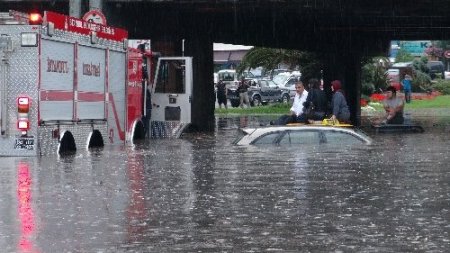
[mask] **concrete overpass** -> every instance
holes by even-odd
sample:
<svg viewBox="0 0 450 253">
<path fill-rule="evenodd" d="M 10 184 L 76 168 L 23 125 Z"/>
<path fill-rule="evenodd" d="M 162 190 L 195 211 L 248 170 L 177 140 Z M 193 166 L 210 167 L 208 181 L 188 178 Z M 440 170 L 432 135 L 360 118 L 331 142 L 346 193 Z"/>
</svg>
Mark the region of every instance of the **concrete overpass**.
<svg viewBox="0 0 450 253">
<path fill-rule="evenodd" d="M 182 54 L 181 40 L 185 39 L 184 54 L 194 56 L 195 62 L 194 74 L 196 81 L 194 88 L 193 111 L 193 123 L 200 130 L 212 130 L 214 119 L 214 107 L 213 88 L 211 84 L 213 70 L 212 43 L 217 42 L 304 50 L 318 52 L 324 63 L 324 77 L 326 87 L 331 79 L 342 79 L 351 107 L 353 123 L 359 124 L 360 69 L 362 57 L 386 54 L 391 40 L 439 40 L 450 39 L 450 2 L 446 0 L 249 0 L 116 0 L 91 1 L 67 0 L 65 1 L 5 1 L 0 8 L 4 10 L 9 8 L 25 10 L 35 9 L 60 11 L 67 14 L 77 12 L 83 13 L 93 7 L 102 8 L 108 20 L 109 25 L 126 27 L 133 38 L 151 38 L 157 50 L 169 55 Z"/>
</svg>

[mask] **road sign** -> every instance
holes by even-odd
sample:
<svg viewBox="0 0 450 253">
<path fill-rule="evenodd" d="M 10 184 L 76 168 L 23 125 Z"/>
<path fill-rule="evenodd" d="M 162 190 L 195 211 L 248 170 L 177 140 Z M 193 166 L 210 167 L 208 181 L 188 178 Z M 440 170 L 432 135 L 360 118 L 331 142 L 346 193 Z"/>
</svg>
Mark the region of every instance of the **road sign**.
<svg viewBox="0 0 450 253">
<path fill-rule="evenodd" d="M 446 50 L 444 53 L 444 57 L 446 58 L 450 58 L 450 50 Z"/>
<path fill-rule="evenodd" d="M 106 19 L 104 15 L 101 11 L 97 10 L 90 10 L 83 16 L 83 20 L 87 22 L 89 22 L 99 24 L 106 26 Z"/>
<path fill-rule="evenodd" d="M 432 45 L 431 42 L 432 41 L 400 41 L 400 48 L 404 50 L 414 56 L 423 56 L 424 54 L 425 49 Z"/>
</svg>

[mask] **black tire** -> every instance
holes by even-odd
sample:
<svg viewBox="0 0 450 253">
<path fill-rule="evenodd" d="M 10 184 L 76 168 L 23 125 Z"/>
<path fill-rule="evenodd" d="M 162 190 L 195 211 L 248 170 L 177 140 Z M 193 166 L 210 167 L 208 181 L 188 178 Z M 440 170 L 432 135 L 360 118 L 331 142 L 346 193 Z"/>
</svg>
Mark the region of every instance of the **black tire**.
<svg viewBox="0 0 450 253">
<path fill-rule="evenodd" d="M 261 106 L 262 104 L 261 97 L 259 95 L 255 95 L 252 100 L 251 105 L 252 106 Z"/>
<path fill-rule="evenodd" d="M 284 94 L 281 99 L 281 102 L 284 104 L 288 104 L 290 101 L 290 96 L 288 94 Z"/>
</svg>

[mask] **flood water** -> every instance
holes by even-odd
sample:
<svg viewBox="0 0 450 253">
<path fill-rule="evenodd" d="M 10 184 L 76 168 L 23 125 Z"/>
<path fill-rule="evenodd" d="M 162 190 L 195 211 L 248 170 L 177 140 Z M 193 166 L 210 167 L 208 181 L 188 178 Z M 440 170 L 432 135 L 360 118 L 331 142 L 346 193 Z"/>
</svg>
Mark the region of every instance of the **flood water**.
<svg viewBox="0 0 450 253">
<path fill-rule="evenodd" d="M 447 252 L 450 248 L 450 126 L 450 120 L 444 117 L 423 119 L 424 134 L 377 134 L 369 128 L 363 128 L 375 141 L 375 145 L 354 147 L 328 146 L 306 147 L 237 147 L 231 143 L 238 134 L 240 126 L 256 126 L 269 120 L 252 117 L 232 118 L 217 118 L 217 130 L 210 134 L 188 134 L 179 139 L 155 139 L 140 143 L 133 147 L 109 147 L 102 150 L 86 151 L 81 150 L 73 157 L 0 158 L 0 246 L 1 252 L 209 252 Z"/>
</svg>

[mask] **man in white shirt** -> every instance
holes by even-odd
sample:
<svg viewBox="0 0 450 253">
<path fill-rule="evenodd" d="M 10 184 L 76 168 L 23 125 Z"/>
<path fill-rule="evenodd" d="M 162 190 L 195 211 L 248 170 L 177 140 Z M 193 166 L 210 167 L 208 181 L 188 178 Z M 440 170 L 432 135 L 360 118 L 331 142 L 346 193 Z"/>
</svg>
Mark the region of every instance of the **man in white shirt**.
<svg viewBox="0 0 450 253">
<path fill-rule="evenodd" d="M 292 107 L 290 109 L 290 114 L 281 116 L 276 122 L 270 122 L 272 126 L 273 125 L 285 125 L 289 123 L 303 123 L 306 121 L 306 117 L 303 113 L 303 105 L 306 100 L 308 93 L 304 88 L 304 84 L 300 81 L 298 81 L 295 85 L 296 93 Z"/>
</svg>

